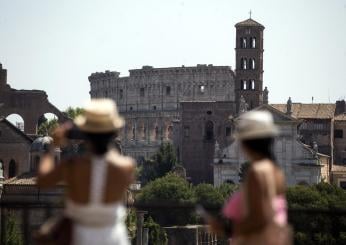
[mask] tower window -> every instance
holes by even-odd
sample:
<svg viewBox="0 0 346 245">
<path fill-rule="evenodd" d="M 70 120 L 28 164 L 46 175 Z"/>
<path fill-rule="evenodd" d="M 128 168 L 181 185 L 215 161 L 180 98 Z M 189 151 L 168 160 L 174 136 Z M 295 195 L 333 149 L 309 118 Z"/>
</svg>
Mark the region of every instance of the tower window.
<svg viewBox="0 0 346 245">
<path fill-rule="evenodd" d="M 241 48 L 247 48 L 247 39 L 245 38 L 240 38 L 241 46 Z"/>
<path fill-rule="evenodd" d="M 144 97 L 145 95 L 145 89 L 144 88 L 140 88 L 140 97 Z"/>
<path fill-rule="evenodd" d="M 166 86 L 166 95 L 170 95 L 171 93 L 171 87 L 170 86 Z"/>
<path fill-rule="evenodd" d="M 253 69 L 254 71 L 255 67 L 255 59 L 250 59 L 250 63 L 251 69 Z"/>
<path fill-rule="evenodd" d="M 253 37 L 251 39 L 251 48 L 256 48 L 256 39 L 257 38 Z"/>
<path fill-rule="evenodd" d="M 247 81 L 246 80 L 242 80 L 241 83 L 241 89 L 243 90 L 247 90 Z"/>
<path fill-rule="evenodd" d="M 247 68 L 247 59 L 246 58 L 242 58 L 241 61 L 241 68 L 244 70 L 248 69 Z"/>
<path fill-rule="evenodd" d="M 251 80 L 251 85 L 250 83 L 251 87 L 251 90 L 255 90 L 255 81 L 253 80 Z"/>
</svg>

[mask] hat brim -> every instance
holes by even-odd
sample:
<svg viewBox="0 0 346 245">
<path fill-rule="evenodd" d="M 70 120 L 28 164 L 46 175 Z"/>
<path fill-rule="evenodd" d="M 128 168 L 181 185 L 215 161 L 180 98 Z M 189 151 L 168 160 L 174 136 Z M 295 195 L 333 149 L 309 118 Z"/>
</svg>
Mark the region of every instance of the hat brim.
<svg viewBox="0 0 346 245">
<path fill-rule="evenodd" d="M 118 117 L 111 121 L 105 123 L 104 121 L 103 123 L 97 122 L 92 122 L 82 115 L 80 115 L 75 118 L 74 122 L 76 125 L 81 131 L 93 133 L 101 133 L 112 132 L 116 131 L 120 129 L 125 125 L 125 121 L 122 117 Z"/>
<path fill-rule="evenodd" d="M 249 131 L 241 133 L 234 133 L 234 134 L 233 138 L 236 140 L 246 140 L 255 139 L 270 138 L 275 137 L 279 135 L 279 129 L 277 128 L 273 128 L 269 130 L 259 130 Z"/>
</svg>

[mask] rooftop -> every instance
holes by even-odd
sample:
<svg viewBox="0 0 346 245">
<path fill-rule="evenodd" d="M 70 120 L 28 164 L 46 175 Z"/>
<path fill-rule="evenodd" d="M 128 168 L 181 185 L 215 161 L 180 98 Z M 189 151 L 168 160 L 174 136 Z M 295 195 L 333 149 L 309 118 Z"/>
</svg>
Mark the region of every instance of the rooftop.
<svg viewBox="0 0 346 245">
<path fill-rule="evenodd" d="M 302 103 L 293 103 L 292 106 L 292 116 L 296 118 L 303 119 L 330 119 L 334 117 L 335 109 L 335 104 L 329 103 L 325 104 L 319 103 L 304 104 Z M 271 104 L 271 106 L 278 110 L 283 112 L 286 113 L 287 111 L 287 104 Z"/>
<path fill-rule="evenodd" d="M 243 21 L 242 21 L 236 24 L 235 27 L 248 26 L 256 26 L 263 27 L 263 28 L 265 27 L 261 24 L 257 22 L 251 18 L 248 19 Z"/>
</svg>

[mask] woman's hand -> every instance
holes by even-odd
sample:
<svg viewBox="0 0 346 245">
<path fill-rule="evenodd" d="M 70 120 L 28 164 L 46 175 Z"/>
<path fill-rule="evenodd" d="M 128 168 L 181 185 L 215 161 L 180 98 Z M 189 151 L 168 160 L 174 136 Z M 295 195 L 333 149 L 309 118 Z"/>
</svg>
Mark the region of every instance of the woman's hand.
<svg viewBox="0 0 346 245">
<path fill-rule="evenodd" d="M 207 222 L 209 226 L 209 232 L 219 235 L 224 235 L 224 227 L 222 223 L 218 219 L 213 217 L 209 217 L 207 220 Z"/>
<path fill-rule="evenodd" d="M 72 122 L 65 122 L 57 127 L 54 131 L 52 135 L 54 141 L 54 145 L 59 147 L 67 145 L 67 139 L 66 137 L 67 133 L 73 126 Z"/>
</svg>

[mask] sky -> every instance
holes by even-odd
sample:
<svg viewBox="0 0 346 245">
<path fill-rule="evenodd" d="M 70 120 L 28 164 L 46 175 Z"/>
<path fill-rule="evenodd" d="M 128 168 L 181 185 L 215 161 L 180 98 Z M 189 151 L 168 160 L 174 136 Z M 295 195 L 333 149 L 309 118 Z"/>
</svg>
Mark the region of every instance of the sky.
<svg viewBox="0 0 346 245">
<path fill-rule="evenodd" d="M 46 91 L 50 101 L 63 111 L 69 106 L 81 106 L 90 98 L 88 77 L 92 72 L 109 70 L 121 72 L 121 76 L 128 76 L 128 70 L 150 65 L 155 67 L 192 66 L 199 64 L 227 65 L 235 67 L 235 24 L 248 18 L 251 9 L 253 19 L 264 25 L 264 86 L 268 86 L 270 103 L 285 103 L 290 95 L 294 102 L 303 102 L 310 103 L 314 96 L 314 102 L 327 103 L 346 98 L 346 0 L 260 0 L 235 1 L 230 0 L 58 0 L 0 0 L 0 62 L 8 71 L 8 81 L 14 89 L 40 89 Z"/>
</svg>

